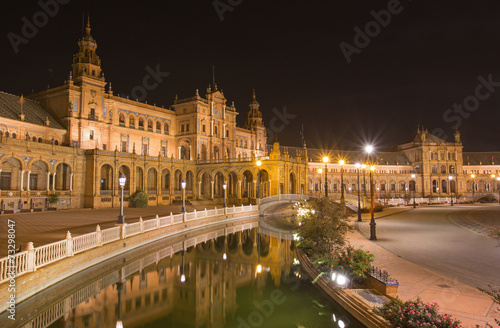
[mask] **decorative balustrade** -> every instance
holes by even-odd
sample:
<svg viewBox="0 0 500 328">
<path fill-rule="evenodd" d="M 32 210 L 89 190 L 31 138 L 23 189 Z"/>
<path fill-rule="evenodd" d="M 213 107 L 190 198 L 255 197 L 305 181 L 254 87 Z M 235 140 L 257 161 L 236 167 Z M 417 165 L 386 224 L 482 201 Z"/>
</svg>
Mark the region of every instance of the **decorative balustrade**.
<svg viewBox="0 0 500 328">
<path fill-rule="evenodd" d="M 99 224 L 94 232 L 75 237 L 72 237 L 68 231 L 66 239 L 56 242 L 34 248 L 33 243 L 28 243 L 27 250 L 4 258 L 0 259 L 0 283 L 7 281 L 14 275 L 18 276 L 27 272 L 31 272 L 35 271 L 39 268 L 62 259 L 103 245 L 118 240 L 150 231 L 173 225 L 180 224 L 189 220 L 197 220 L 209 217 L 218 216 L 234 213 L 240 213 L 256 211 L 258 207 L 254 205 L 242 206 L 241 206 L 189 212 L 174 215 L 172 214 L 162 217 L 158 217 L 144 221 L 140 218 L 139 222 L 110 228 L 101 231 Z M 47 318 L 38 317 L 44 322 L 49 322 L 50 313 Z M 178 250 L 172 249 L 175 253 Z"/>
</svg>

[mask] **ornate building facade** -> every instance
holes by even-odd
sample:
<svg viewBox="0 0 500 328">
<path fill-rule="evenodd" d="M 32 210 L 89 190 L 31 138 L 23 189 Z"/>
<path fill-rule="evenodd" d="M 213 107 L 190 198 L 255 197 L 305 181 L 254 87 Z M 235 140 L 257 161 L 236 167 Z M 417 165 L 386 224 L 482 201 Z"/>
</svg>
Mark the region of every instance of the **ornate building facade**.
<svg viewBox="0 0 500 328">
<path fill-rule="evenodd" d="M 187 200 L 207 200 L 220 202 L 224 195 L 223 184 L 227 184 L 227 194 L 230 205 L 256 201 L 258 187 L 262 196 L 277 194 L 279 189 L 295 192 L 306 189 L 306 152 L 296 158 L 278 153 L 266 153 L 266 134 L 255 92 L 252 96 L 245 127 L 238 127 L 236 121 L 237 112 L 233 102 L 229 107 L 223 92 L 215 86 L 207 88 L 205 96 L 200 96 L 198 89 L 193 97 L 175 100 L 172 106 L 165 108 L 135 101 L 114 95 L 110 83 L 105 81 L 100 59 L 96 54 L 97 44 L 91 34 L 88 22 L 84 34 L 78 43 L 79 49 L 73 58 L 72 71 L 63 85 L 30 95 L 27 99 L 5 93 L 0 93 L 1 184 L 0 183 L 3 210 L 14 210 L 45 207 L 48 195 L 55 193 L 60 197 L 58 207 L 67 208 L 93 207 L 92 208 L 119 206 L 118 176 L 126 176 L 125 195 L 130 195 L 139 189 L 148 192 L 150 205 L 168 204 L 181 199 L 181 182 L 186 181 Z M 257 168 L 256 159 L 261 159 L 262 166 Z"/>
<path fill-rule="evenodd" d="M 415 196 L 433 198 L 460 196 L 471 199 L 489 195 L 498 197 L 500 169 L 500 153 L 464 153 L 458 130 L 454 142 L 446 142 L 420 128 L 413 139 L 389 152 L 377 152 L 369 156 L 361 152 L 308 150 L 304 147 L 294 149 L 266 144 L 266 132 L 257 98 L 253 91 L 245 126 L 238 127 L 236 121 L 237 111 L 234 103 L 228 106 L 224 93 L 215 86 L 207 88 L 203 97 L 197 89 L 193 97 L 175 100 L 168 109 L 114 95 L 110 83 L 105 81 L 100 59 L 96 54 L 97 43 L 91 35 L 89 22 L 78 44 L 79 48 L 73 58 L 72 71 L 63 85 L 33 94 L 26 98 L 0 92 L 0 196 L 4 212 L 46 208 L 49 195 L 58 195 L 57 208 L 99 208 L 120 206 L 119 176 L 127 177 L 124 192 L 127 197 L 139 190 L 145 190 L 149 196 L 149 205 L 171 204 L 182 199 L 181 181 L 186 181 L 186 194 L 189 201 L 223 202 L 225 183 L 229 204 L 256 202 L 256 198 L 281 193 L 324 193 L 325 173 L 328 189 L 332 196 L 340 197 L 342 179 L 345 192 L 348 196 L 360 189 L 364 194 L 369 191 L 368 170 L 355 164 L 375 165 L 374 186 L 379 198 Z M 326 154 L 331 161 L 326 166 L 320 161 Z M 346 162 L 343 166 L 338 165 L 340 158 Z M 319 167 L 325 171 L 318 174 Z"/>
</svg>

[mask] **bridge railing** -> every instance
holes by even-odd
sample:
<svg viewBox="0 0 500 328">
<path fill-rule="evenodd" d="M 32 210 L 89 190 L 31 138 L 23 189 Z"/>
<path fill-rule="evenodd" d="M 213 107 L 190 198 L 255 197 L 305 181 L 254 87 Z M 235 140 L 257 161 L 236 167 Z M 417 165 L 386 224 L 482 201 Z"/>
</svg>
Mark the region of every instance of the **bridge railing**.
<svg viewBox="0 0 500 328">
<path fill-rule="evenodd" d="M 211 217 L 225 215 L 231 213 L 241 213 L 250 212 L 258 210 L 258 206 L 254 205 L 243 206 L 237 206 L 209 210 L 188 212 L 174 215 L 171 213 L 167 216 L 154 218 L 149 220 L 144 221 L 141 217 L 139 222 L 119 226 L 101 230 L 97 224 L 96 231 L 75 237 L 68 231 L 66 239 L 35 248 L 32 242 L 27 243 L 27 250 L 0 259 L 0 283 L 7 281 L 22 274 L 35 271 L 39 268 L 49 264 L 74 255 L 103 245 L 121 239 L 125 239 L 129 237 L 165 227 L 184 223 L 188 220 L 191 221 Z"/>
<path fill-rule="evenodd" d="M 260 199 L 260 204 L 266 204 L 271 202 L 284 201 L 288 200 L 289 201 L 302 201 L 310 198 L 311 196 L 310 195 L 298 194 L 278 194 L 280 195 L 275 195 L 267 197 Z"/>
</svg>

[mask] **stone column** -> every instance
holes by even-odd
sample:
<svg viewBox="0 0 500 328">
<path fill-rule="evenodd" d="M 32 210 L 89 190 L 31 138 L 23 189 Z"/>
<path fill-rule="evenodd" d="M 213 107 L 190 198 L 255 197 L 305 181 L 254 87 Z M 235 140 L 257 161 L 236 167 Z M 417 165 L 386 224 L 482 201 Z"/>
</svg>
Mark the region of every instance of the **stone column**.
<svg viewBox="0 0 500 328">
<path fill-rule="evenodd" d="M 70 176 L 70 191 L 73 191 L 73 173 L 71 173 Z"/>
<path fill-rule="evenodd" d="M 212 180 L 211 183 L 211 197 L 213 200 L 214 196 L 214 182 L 216 182 Z"/>
<path fill-rule="evenodd" d="M 50 176 L 50 172 L 47 172 L 47 177 L 46 188 L 48 192 L 49 190 Z"/>
<path fill-rule="evenodd" d="M 201 198 L 201 183 L 203 182 L 199 181 L 198 182 L 198 198 Z"/>
<path fill-rule="evenodd" d="M 253 180 L 252 193 L 253 197 L 251 198 L 256 198 L 257 196 L 257 180 Z M 262 192 L 262 190 L 258 190 L 260 191 L 261 194 Z"/>
<path fill-rule="evenodd" d="M 27 172 L 27 191 L 30 191 L 30 185 L 29 187 L 30 181 L 30 173 L 32 172 L 28 171 Z"/>
<path fill-rule="evenodd" d="M 56 184 L 56 172 L 54 172 L 53 175 L 53 191 L 57 190 L 56 189 L 55 182 Z"/>
<path fill-rule="evenodd" d="M 26 171 L 21 170 L 20 185 L 20 190 L 23 191 L 24 191 L 24 186 L 23 188 L 24 180 L 24 172 Z"/>
<path fill-rule="evenodd" d="M 237 198 L 240 199 L 242 198 L 241 189 L 241 185 L 242 181 L 240 180 L 238 181 L 237 194 Z"/>
</svg>

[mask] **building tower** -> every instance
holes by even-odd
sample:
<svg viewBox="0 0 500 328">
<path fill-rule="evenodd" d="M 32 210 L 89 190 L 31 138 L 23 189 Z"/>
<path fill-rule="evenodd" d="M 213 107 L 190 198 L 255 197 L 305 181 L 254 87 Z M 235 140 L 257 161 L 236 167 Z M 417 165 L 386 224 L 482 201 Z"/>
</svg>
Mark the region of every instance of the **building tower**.
<svg viewBox="0 0 500 328">
<path fill-rule="evenodd" d="M 260 106 L 256 99 L 255 89 L 253 91 L 252 100 L 249 106 L 249 110 L 246 123 L 245 124 L 245 128 L 251 131 L 252 135 L 252 150 L 254 156 L 265 156 L 265 146 L 267 142 L 266 131 L 263 123 L 261 110 L 260 112 L 259 108 Z"/>
</svg>

